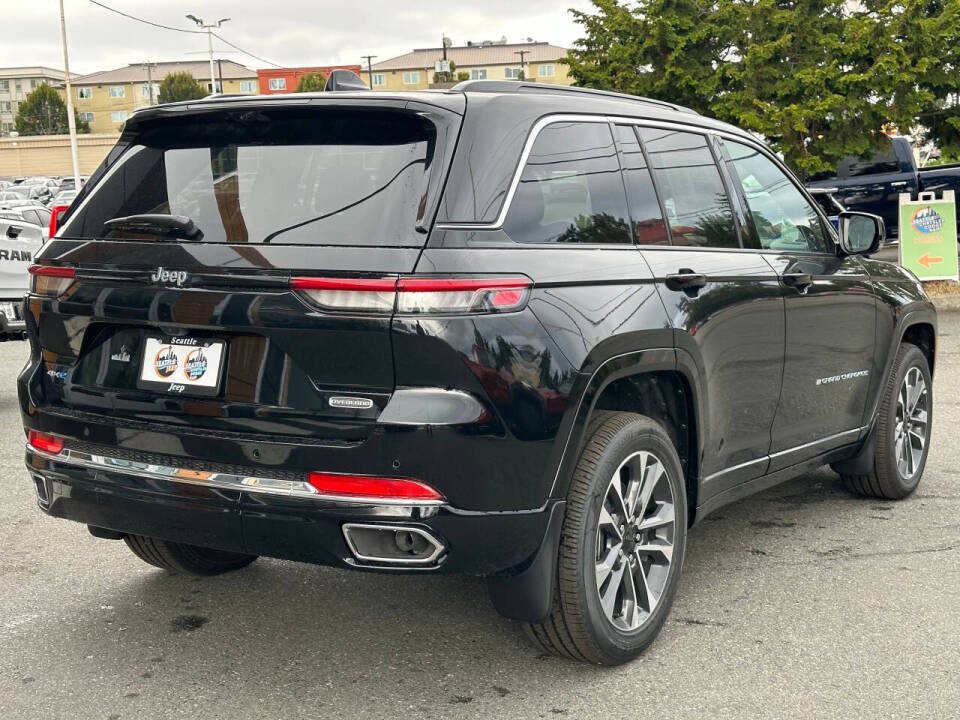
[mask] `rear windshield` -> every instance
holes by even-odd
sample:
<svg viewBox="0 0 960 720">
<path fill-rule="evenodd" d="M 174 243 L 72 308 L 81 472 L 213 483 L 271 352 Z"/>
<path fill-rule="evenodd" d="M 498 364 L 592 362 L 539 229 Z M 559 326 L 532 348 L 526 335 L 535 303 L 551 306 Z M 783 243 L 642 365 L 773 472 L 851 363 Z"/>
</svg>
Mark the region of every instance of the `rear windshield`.
<svg viewBox="0 0 960 720">
<path fill-rule="evenodd" d="M 123 155 L 65 226 L 63 237 L 104 238 L 104 222 L 114 218 L 147 213 L 187 216 L 201 232 L 203 242 L 389 246 L 422 245 L 415 228 L 424 220 L 425 198 L 436 140 L 436 127 L 422 116 L 392 109 L 288 109 L 243 110 L 157 122 L 145 125 Z"/>
</svg>

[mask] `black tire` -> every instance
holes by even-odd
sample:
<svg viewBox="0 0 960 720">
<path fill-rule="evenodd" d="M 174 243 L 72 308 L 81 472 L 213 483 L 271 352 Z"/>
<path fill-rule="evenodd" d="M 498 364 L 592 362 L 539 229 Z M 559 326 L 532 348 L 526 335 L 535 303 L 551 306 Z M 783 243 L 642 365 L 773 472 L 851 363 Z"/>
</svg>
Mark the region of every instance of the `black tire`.
<svg viewBox="0 0 960 720">
<path fill-rule="evenodd" d="M 882 396 L 875 430 L 876 440 L 872 468 L 868 474 L 840 474 L 847 489 L 854 493 L 870 497 L 895 500 L 905 498 L 915 490 L 919 483 L 927 460 L 932 432 L 933 399 L 931 374 L 926 357 L 918 347 L 907 342 L 900 346 Z M 926 439 L 919 461 L 914 463 L 914 471 L 908 474 L 903 473 L 897 462 L 898 398 L 908 373 L 914 368 L 918 370 L 925 384 L 926 420 Z"/>
<path fill-rule="evenodd" d="M 681 463 L 671 439 L 660 425 L 647 417 L 630 413 L 598 412 L 588 428 L 586 442 L 570 485 L 558 556 L 557 584 L 550 616 L 541 623 L 525 623 L 525 630 L 532 640 L 544 650 L 563 657 L 605 665 L 621 664 L 637 657 L 657 636 L 670 610 L 682 567 L 687 526 L 685 483 Z M 650 453 L 658 459 L 664 471 L 655 485 L 658 493 L 666 492 L 666 481 L 673 503 L 672 558 L 659 576 L 665 578 L 659 600 L 638 627 L 628 630 L 618 628 L 602 609 L 597 576 L 599 531 L 601 509 L 608 502 L 611 480 L 627 460 L 641 452 Z M 632 531 L 625 532 L 620 528 L 622 538 L 634 537 Z M 650 500 L 660 508 L 665 507 L 654 498 Z M 620 548 L 628 546 L 625 539 Z"/>
<path fill-rule="evenodd" d="M 127 535 L 123 538 L 126 544 L 135 555 L 145 562 L 156 567 L 173 572 L 201 576 L 210 576 L 244 568 L 255 560 L 257 556 L 205 548 L 136 535 Z"/>
</svg>

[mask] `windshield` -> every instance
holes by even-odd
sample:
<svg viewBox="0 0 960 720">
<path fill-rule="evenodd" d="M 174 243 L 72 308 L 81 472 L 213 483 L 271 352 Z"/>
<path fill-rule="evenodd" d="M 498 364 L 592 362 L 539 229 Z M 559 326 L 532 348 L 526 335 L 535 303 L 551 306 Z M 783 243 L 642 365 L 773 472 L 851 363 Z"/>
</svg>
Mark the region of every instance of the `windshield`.
<svg viewBox="0 0 960 720">
<path fill-rule="evenodd" d="M 131 146 L 64 226 L 63 237 L 104 237 L 104 223 L 113 218 L 150 213 L 181 215 L 190 218 L 203 234 L 203 242 L 397 246 L 422 245 L 422 237 L 415 237 L 417 225 L 424 220 L 425 198 L 436 138 L 435 126 L 420 115 L 395 110 L 290 108 L 236 111 L 148 124 L 135 138 Z"/>
</svg>

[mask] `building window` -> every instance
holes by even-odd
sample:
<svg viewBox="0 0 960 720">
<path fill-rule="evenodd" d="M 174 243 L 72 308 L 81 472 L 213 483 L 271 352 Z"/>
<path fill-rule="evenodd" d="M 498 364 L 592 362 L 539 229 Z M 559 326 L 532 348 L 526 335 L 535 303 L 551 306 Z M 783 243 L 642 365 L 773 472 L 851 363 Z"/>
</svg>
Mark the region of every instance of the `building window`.
<svg viewBox="0 0 960 720">
<path fill-rule="evenodd" d="M 273 91 L 282 90 L 286 90 L 286 78 L 282 77 L 276 78 L 269 78 L 269 89 Z"/>
<path fill-rule="evenodd" d="M 487 70 L 484 68 L 480 69 L 471 69 L 471 80 L 482 80 L 487 78 Z"/>
<path fill-rule="evenodd" d="M 410 85 L 416 85 L 420 83 L 420 73 L 417 71 L 408 71 L 403 73 L 403 84 Z"/>
<path fill-rule="evenodd" d="M 93 123 L 96 115 L 92 112 L 79 112 L 78 115 L 80 120 L 89 123 Z"/>
<path fill-rule="evenodd" d="M 9 80 L 0 80 L 0 91 L 9 91 Z"/>
<path fill-rule="evenodd" d="M 125 88 L 122 86 L 111 86 L 109 89 L 109 96 L 112 98 L 125 98 Z"/>
<path fill-rule="evenodd" d="M 77 87 L 77 95 L 78 99 L 90 99 L 92 96 L 92 88 L 88 87 Z"/>
<path fill-rule="evenodd" d="M 256 81 L 252 80 L 243 80 L 240 84 L 240 91 L 243 93 L 253 93 L 257 92 L 257 85 Z"/>
<path fill-rule="evenodd" d="M 384 73 L 376 73 L 372 75 L 372 87 L 382 87 L 386 85 L 386 77 Z"/>
<path fill-rule="evenodd" d="M 505 68 L 505 79 L 519 79 L 521 75 L 522 70 L 518 68 Z"/>
<path fill-rule="evenodd" d="M 222 83 L 218 80 L 215 85 L 215 89 L 213 84 L 209 82 L 205 84 L 208 92 L 213 93 L 222 93 Z"/>
<path fill-rule="evenodd" d="M 116 123 L 121 123 L 127 121 L 127 111 L 123 110 L 116 111 L 111 111 L 111 122 Z"/>
<path fill-rule="evenodd" d="M 144 83 L 141 87 L 141 93 L 142 97 L 146 98 L 150 98 L 150 87 L 148 83 Z M 153 97 L 159 97 L 159 83 L 153 83 Z"/>
<path fill-rule="evenodd" d="M 0 112 L 9 113 L 12 107 L 10 101 L 0 101 Z"/>
<path fill-rule="evenodd" d="M 551 64 L 549 65 L 538 65 L 538 75 L 541 77 L 553 77 L 555 74 L 555 66 Z"/>
</svg>

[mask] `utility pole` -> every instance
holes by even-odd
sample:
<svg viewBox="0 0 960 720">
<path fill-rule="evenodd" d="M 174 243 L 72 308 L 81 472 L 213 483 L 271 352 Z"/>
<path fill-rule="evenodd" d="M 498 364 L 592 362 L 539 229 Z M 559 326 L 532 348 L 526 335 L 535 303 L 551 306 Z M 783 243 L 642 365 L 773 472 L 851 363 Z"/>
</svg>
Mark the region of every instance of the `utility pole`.
<svg viewBox="0 0 960 720">
<path fill-rule="evenodd" d="M 217 62 L 217 66 L 218 76 L 221 92 L 222 93 L 224 89 L 222 70 L 222 59 L 218 58 Z"/>
<path fill-rule="evenodd" d="M 212 41 L 213 31 L 214 28 L 220 28 L 222 24 L 230 20 L 230 18 L 223 18 L 212 24 L 204 24 L 203 20 L 191 14 L 187 14 L 185 17 L 193 21 L 202 29 L 206 31 L 208 39 L 209 66 L 211 90 L 211 94 L 216 94 L 216 78 L 214 72 L 213 47 Z M 221 84 L 221 91 L 223 89 Z"/>
<path fill-rule="evenodd" d="M 514 53 L 520 56 L 521 72 L 523 75 L 523 79 L 526 80 L 525 63 L 524 61 L 525 55 L 530 53 L 532 51 L 521 50 Z"/>
<path fill-rule="evenodd" d="M 63 0 L 59 0 L 60 20 L 65 73 L 66 100 L 72 164 L 75 188 L 78 192 L 81 188 L 80 181 L 76 126 L 72 98 L 71 80 L 69 66 L 65 18 Z"/>
<path fill-rule="evenodd" d="M 368 74 L 369 86 L 371 90 L 373 89 L 372 70 L 372 59 L 376 58 L 376 55 L 367 55 L 361 57 L 367 61 L 368 69 Z"/>
<path fill-rule="evenodd" d="M 148 81 L 148 89 L 149 105 L 154 105 L 154 97 L 152 75 L 152 70 L 157 64 L 147 61 L 142 65 L 146 69 Z"/>
</svg>

